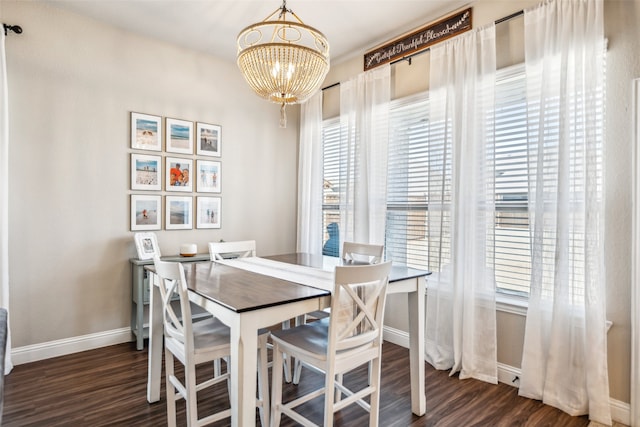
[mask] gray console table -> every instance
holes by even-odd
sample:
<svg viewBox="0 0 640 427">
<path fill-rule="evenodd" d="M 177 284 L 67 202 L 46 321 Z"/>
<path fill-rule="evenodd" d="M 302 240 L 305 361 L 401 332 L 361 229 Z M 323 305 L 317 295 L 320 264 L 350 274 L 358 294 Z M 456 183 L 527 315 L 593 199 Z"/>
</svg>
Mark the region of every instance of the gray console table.
<svg viewBox="0 0 640 427">
<path fill-rule="evenodd" d="M 153 264 L 153 260 L 141 260 L 137 258 L 131 258 L 130 262 L 132 266 L 132 299 L 131 322 L 131 330 L 136 338 L 136 348 L 140 350 L 144 349 L 144 339 L 149 337 L 148 318 L 148 307 L 150 299 L 150 287 L 148 273 L 144 267 Z M 181 256 L 167 256 L 161 257 L 162 260 L 186 263 L 186 262 L 209 261 L 211 256 L 207 253 L 189 257 Z M 147 307 L 147 313 L 145 313 L 145 307 Z"/>
</svg>

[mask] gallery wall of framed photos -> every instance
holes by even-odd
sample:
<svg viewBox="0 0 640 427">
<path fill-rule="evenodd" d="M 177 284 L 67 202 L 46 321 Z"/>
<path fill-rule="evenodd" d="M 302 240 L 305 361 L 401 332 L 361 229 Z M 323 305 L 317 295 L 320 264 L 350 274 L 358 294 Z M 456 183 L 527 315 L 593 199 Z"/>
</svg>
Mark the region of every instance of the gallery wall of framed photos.
<svg viewBox="0 0 640 427">
<path fill-rule="evenodd" d="M 221 228 L 221 125 L 189 121 L 175 118 L 131 112 L 130 163 L 131 184 L 130 203 L 130 231 L 167 230 L 182 230 L 195 228 L 202 229 L 210 229 Z"/>
</svg>

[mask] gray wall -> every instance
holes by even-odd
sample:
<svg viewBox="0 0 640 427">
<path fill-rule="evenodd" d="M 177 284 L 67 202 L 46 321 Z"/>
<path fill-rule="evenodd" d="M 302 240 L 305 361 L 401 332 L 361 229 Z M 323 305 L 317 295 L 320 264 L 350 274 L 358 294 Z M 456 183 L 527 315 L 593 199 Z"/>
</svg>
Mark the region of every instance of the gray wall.
<svg viewBox="0 0 640 427">
<path fill-rule="evenodd" d="M 23 26 L 24 33 L 6 38 L 10 102 L 10 299 L 13 348 L 129 327 L 131 303 L 131 278 L 129 258 L 136 256 L 130 225 L 130 111 L 222 125 L 222 228 L 218 230 L 156 230 L 162 254 L 178 254 L 180 243 L 196 243 L 200 252 L 206 252 L 208 240 L 256 239 L 260 255 L 295 251 L 298 108 L 288 108 L 289 128 L 279 129 L 279 106 L 260 99 L 250 91 L 234 63 L 224 62 L 211 56 L 130 34 L 76 15 L 32 2 L 2 0 L 2 21 Z"/>
</svg>

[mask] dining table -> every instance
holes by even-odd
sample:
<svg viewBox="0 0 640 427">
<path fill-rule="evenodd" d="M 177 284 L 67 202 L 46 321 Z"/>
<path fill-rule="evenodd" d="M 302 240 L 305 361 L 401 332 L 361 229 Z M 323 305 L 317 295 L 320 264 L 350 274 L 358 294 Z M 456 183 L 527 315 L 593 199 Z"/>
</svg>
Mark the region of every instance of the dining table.
<svg viewBox="0 0 640 427">
<path fill-rule="evenodd" d="M 204 309 L 230 327 L 231 352 L 229 365 L 231 381 L 230 393 L 232 426 L 255 426 L 258 329 L 280 324 L 284 321 L 299 318 L 305 314 L 330 307 L 334 271 L 336 266 L 344 264 L 340 258 L 299 253 L 272 256 L 239 258 L 220 261 L 183 263 L 190 301 Z M 409 340 L 411 391 L 411 407 L 414 414 L 422 416 L 426 411 L 424 349 L 425 301 L 424 296 L 428 271 L 392 264 L 387 294 L 407 293 Z M 150 272 L 151 286 L 149 322 L 149 344 L 147 399 L 150 403 L 160 401 L 163 330 L 162 305 L 158 283 L 153 265 L 144 267 Z"/>
</svg>

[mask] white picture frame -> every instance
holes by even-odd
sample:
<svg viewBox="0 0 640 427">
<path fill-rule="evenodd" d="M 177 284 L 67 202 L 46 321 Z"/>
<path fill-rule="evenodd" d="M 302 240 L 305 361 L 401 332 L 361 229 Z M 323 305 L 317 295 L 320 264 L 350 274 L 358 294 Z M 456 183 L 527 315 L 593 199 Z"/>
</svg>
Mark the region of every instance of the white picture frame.
<svg viewBox="0 0 640 427">
<path fill-rule="evenodd" d="M 173 157 L 166 157 L 165 182 L 165 190 L 167 191 L 192 192 L 193 188 L 192 180 L 193 163 L 193 159 Z"/>
<path fill-rule="evenodd" d="M 196 122 L 196 154 L 198 155 L 220 157 L 221 155 L 221 125 L 207 124 L 208 123 Z"/>
<path fill-rule="evenodd" d="M 193 147 L 193 122 L 170 118 L 166 118 L 165 121 L 166 146 L 165 151 L 170 153 L 191 154 L 194 152 Z"/>
<path fill-rule="evenodd" d="M 161 229 L 162 219 L 161 196 L 157 195 L 143 195 L 131 194 L 131 231 L 156 230 Z"/>
<path fill-rule="evenodd" d="M 162 118 L 158 116 L 139 113 L 131 112 L 131 148 L 143 150 L 162 151 Z"/>
<path fill-rule="evenodd" d="M 221 228 L 221 197 L 198 196 L 196 199 L 197 215 L 196 228 L 201 229 L 217 229 Z"/>
<path fill-rule="evenodd" d="M 195 178 L 197 182 L 196 187 L 196 192 L 221 193 L 221 162 L 197 159 L 196 164 L 196 172 L 197 174 Z"/>
<path fill-rule="evenodd" d="M 159 155 L 149 155 L 133 153 L 131 155 L 131 190 L 141 190 L 160 191 L 162 183 L 162 157 Z"/>
<path fill-rule="evenodd" d="M 139 232 L 134 234 L 134 239 L 137 251 L 138 259 L 143 260 L 153 259 L 156 254 L 159 258 L 161 255 L 160 249 L 157 240 L 156 234 L 151 232 Z"/>
<path fill-rule="evenodd" d="M 193 229 L 193 198 L 189 196 L 165 196 L 165 215 L 166 219 L 165 228 L 167 230 L 178 230 Z"/>
</svg>

